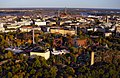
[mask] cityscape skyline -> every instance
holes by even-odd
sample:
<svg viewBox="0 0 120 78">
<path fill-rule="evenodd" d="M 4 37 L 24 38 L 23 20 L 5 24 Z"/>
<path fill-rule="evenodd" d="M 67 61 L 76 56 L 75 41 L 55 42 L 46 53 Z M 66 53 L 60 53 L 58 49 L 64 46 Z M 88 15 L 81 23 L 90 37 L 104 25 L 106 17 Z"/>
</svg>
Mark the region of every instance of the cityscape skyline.
<svg viewBox="0 0 120 78">
<path fill-rule="evenodd" d="M 0 3 L 0 8 L 43 8 L 41 7 L 48 8 L 57 8 L 55 7 L 60 8 L 65 8 L 63 7 L 72 8 L 99 8 L 114 9 L 120 9 L 120 4 L 119 6 L 120 1 L 118 0 L 113 0 L 115 1 L 111 0 L 98 0 L 100 1 L 96 0 L 91 0 L 93 1 L 89 0 L 90 1 L 83 0 L 85 1 L 81 0 L 76 0 L 72 1 L 66 0 L 49 0 L 51 1 L 47 0 L 42 1 L 40 0 L 19 0 L 21 1 L 13 0 L 1 0 Z"/>
<path fill-rule="evenodd" d="M 77 0 L 72 1 L 68 0 L 42 0 L 44 1 L 38 0 L 0 0 L 0 78 L 120 78 L 120 4 L 119 6 L 120 1 L 116 0 Z"/>
</svg>

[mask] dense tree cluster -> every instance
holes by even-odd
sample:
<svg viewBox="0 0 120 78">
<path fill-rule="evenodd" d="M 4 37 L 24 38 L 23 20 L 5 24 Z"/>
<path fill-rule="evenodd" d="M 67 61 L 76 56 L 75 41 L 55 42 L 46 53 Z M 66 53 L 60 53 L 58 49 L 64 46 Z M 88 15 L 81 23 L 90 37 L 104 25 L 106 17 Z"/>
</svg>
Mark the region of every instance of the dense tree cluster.
<svg viewBox="0 0 120 78">
<path fill-rule="evenodd" d="M 45 78 L 120 78 L 120 53 L 119 49 L 120 43 L 119 45 L 120 40 L 119 38 L 109 37 L 104 38 L 102 37 L 97 38 L 93 40 L 92 39 L 88 39 L 88 44 L 90 45 L 86 48 L 82 47 L 75 47 L 71 40 L 77 36 L 71 36 L 69 35 L 63 36 L 60 34 L 48 34 L 50 33 L 45 34 L 42 32 L 41 32 L 37 35 L 36 33 L 35 35 L 36 43 L 40 46 L 44 47 L 44 49 L 51 47 L 58 48 L 57 46 L 54 46 L 53 42 L 54 40 L 59 38 L 62 39 L 62 46 L 60 46 L 58 47 L 64 48 L 65 48 L 70 51 L 70 53 L 63 55 L 55 55 L 57 56 L 51 55 L 51 57 L 47 60 L 44 59 L 46 58 L 35 56 L 34 58 L 27 55 L 26 56 L 23 54 L 14 54 L 14 53 L 10 51 L 7 51 L 3 48 L 11 46 L 18 46 L 20 47 L 21 45 L 28 46 L 30 47 L 32 43 L 31 40 L 32 42 L 31 34 L 26 33 L 28 35 L 25 35 L 25 33 L 19 33 L 18 32 L 17 37 L 19 38 L 15 39 L 16 36 L 15 33 L 10 33 L 7 35 L 0 34 L 0 42 L 1 40 L 0 47 L 0 78 Z M 95 51 L 95 64 L 91 66 L 90 65 L 90 53 L 91 51 Z M 80 32 L 80 35 L 79 34 L 78 38 L 82 38 L 83 40 L 84 36 L 81 36 L 82 35 L 86 35 Z M 25 36 L 25 39 L 20 36 Z M 99 46 L 93 44 L 96 44 L 99 43 Z M 28 44 L 24 44 L 27 42 L 28 40 Z M 89 36 L 85 36 L 86 37 L 84 38 L 88 37 Z M 107 43 L 107 48 L 106 46 Z"/>
<path fill-rule="evenodd" d="M 61 55 L 55 56 L 52 55 L 50 59 L 46 61 L 43 57 L 39 57 L 37 56 L 34 58 L 30 58 L 27 56 L 22 55 L 24 54 L 16 55 L 11 55 L 11 52 L 6 53 L 12 56 L 6 57 L 8 62 L 3 63 L 0 67 L 0 77 L 5 78 L 12 78 L 10 77 L 17 78 L 24 78 L 22 77 L 29 78 L 61 78 L 73 78 L 71 77 L 80 78 L 99 78 L 97 77 L 106 78 L 111 78 L 109 77 L 115 78 L 119 78 L 120 76 L 120 59 L 116 60 L 115 58 L 111 63 L 105 61 L 97 62 L 92 66 L 86 64 L 82 65 L 77 65 L 80 64 L 76 62 L 70 57 L 75 57 L 71 55 L 73 54 L 68 54 L 60 56 Z M 0 57 L 1 60 L 4 57 Z M 79 59 L 75 60 L 78 61 L 78 60 Z M 1 62 L 3 62 L 2 60 Z"/>
</svg>

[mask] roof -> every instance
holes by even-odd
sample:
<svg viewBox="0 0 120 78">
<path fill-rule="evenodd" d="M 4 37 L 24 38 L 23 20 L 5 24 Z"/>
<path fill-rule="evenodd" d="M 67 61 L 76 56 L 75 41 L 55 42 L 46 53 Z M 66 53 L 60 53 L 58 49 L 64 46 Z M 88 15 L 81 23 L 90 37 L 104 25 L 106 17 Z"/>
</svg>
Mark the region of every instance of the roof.
<svg viewBox="0 0 120 78">
<path fill-rule="evenodd" d="M 20 28 L 34 28 L 31 26 L 23 26 Z"/>
<path fill-rule="evenodd" d="M 87 44 L 87 39 L 81 40 L 82 39 L 77 39 L 76 42 L 78 46 L 86 46 Z"/>
</svg>

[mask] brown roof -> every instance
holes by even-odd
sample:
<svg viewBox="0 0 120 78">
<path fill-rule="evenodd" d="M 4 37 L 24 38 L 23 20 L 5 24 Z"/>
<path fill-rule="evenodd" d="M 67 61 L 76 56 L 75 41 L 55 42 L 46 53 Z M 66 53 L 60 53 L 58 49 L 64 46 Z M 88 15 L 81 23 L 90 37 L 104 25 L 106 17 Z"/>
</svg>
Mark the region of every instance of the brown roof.
<svg viewBox="0 0 120 78">
<path fill-rule="evenodd" d="M 76 42 L 78 46 L 86 46 L 87 44 L 87 39 L 81 40 L 82 39 L 77 39 Z"/>
</svg>

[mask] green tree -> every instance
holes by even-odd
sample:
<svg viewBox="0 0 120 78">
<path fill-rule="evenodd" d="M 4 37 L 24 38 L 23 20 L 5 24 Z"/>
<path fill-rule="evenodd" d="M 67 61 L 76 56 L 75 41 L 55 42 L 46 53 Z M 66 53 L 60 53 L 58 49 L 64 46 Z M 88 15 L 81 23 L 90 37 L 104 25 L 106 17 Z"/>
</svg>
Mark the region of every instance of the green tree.
<svg viewBox="0 0 120 78">
<path fill-rule="evenodd" d="M 65 70 L 69 75 L 74 75 L 75 71 L 72 67 L 67 66 Z"/>
<path fill-rule="evenodd" d="M 15 75 L 11 78 L 19 78 L 19 76 L 17 75 Z"/>
<path fill-rule="evenodd" d="M 0 76 L 2 76 L 2 67 L 0 65 Z"/>
<path fill-rule="evenodd" d="M 20 54 L 20 60 L 24 60 L 24 55 L 22 54 Z"/>
<path fill-rule="evenodd" d="M 50 68 L 50 73 L 52 78 L 55 78 L 57 74 L 57 70 L 58 71 L 57 67 L 54 66 Z"/>
<path fill-rule="evenodd" d="M 33 74 L 31 75 L 35 74 L 36 70 L 34 69 L 33 69 L 30 71 L 30 74 Z"/>
<path fill-rule="evenodd" d="M 34 63 L 33 62 L 33 67 L 41 67 L 41 64 L 39 60 L 38 59 L 37 57 Z"/>
<path fill-rule="evenodd" d="M 50 71 L 49 73 L 47 69 L 44 69 L 43 73 L 43 77 L 46 78 L 50 78 Z"/>
<path fill-rule="evenodd" d="M 7 56 L 7 58 L 13 58 L 13 53 L 10 51 L 8 51 Z"/>
<path fill-rule="evenodd" d="M 8 78 L 12 78 L 12 73 L 10 72 L 8 72 L 8 76 L 7 74 Z"/>
</svg>

